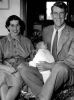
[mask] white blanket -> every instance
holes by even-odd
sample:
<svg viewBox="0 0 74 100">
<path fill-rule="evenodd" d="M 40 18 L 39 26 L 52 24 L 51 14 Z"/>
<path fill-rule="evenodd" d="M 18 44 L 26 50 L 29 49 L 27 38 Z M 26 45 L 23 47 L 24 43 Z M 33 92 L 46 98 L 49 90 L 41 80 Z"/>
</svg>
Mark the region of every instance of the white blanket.
<svg viewBox="0 0 74 100">
<path fill-rule="evenodd" d="M 43 49 L 39 49 L 37 53 L 33 59 L 33 60 L 29 62 L 29 66 L 36 67 L 36 64 L 40 62 L 41 61 L 45 61 L 49 63 L 51 63 L 55 61 L 52 55 L 49 51 L 50 50 Z M 43 71 L 41 72 L 40 70 L 40 72 L 42 75 L 45 83 L 46 81 L 50 75 L 51 71 L 49 70 L 47 71 Z"/>
</svg>

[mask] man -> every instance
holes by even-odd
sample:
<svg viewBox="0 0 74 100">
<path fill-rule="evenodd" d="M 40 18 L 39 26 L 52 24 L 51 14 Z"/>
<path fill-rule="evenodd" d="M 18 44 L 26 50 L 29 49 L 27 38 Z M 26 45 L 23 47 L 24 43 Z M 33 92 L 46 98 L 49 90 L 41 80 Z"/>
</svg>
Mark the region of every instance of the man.
<svg viewBox="0 0 74 100">
<path fill-rule="evenodd" d="M 39 96 L 39 100 L 51 100 L 53 92 L 61 88 L 61 87 L 70 86 L 74 84 L 74 74 L 73 70 L 74 66 L 74 29 L 70 27 L 65 24 L 65 20 L 67 16 L 67 5 L 65 3 L 61 2 L 56 2 L 52 7 L 51 9 L 52 13 L 51 11 L 52 18 L 54 22 L 54 25 L 45 27 L 43 30 L 43 39 L 46 44 L 47 42 L 48 48 L 51 52 L 55 59 L 55 63 L 51 63 L 51 64 L 44 62 L 40 62 L 37 66 L 39 69 L 44 70 L 49 70 L 49 69 L 51 70 L 51 74 L 50 76 L 44 85 Z M 54 41 L 57 40 L 55 43 L 57 42 L 57 46 L 56 43 L 54 46 Z M 55 39 L 55 38 L 57 34 L 57 39 Z M 56 44 L 56 48 L 55 46 Z"/>
</svg>

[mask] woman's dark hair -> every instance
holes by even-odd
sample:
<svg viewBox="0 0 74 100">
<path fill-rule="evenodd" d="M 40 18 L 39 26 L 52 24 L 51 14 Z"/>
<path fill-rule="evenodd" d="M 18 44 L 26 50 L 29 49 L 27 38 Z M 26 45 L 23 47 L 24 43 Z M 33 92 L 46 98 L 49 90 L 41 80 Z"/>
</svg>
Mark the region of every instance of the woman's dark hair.
<svg viewBox="0 0 74 100">
<path fill-rule="evenodd" d="M 23 33 L 25 29 L 25 24 L 23 20 L 21 20 L 21 18 L 15 15 L 12 15 L 7 18 L 5 26 L 6 28 L 9 27 L 10 23 L 10 21 L 14 20 L 18 20 L 19 22 L 20 28 L 20 32 L 23 36 Z"/>
<path fill-rule="evenodd" d="M 56 6 L 60 8 L 64 9 L 65 13 L 65 15 L 68 11 L 67 5 L 63 2 L 62 1 L 58 1 L 55 3 L 54 4 L 51 8 L 52 14 L 53 12 L 53 7 Z"/>
</svg>

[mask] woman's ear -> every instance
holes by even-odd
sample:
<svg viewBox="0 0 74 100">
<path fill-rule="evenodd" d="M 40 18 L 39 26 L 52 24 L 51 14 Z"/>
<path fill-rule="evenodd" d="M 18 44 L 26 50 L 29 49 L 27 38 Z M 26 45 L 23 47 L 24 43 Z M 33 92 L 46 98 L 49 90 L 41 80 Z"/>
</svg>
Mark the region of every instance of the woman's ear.
<svg viewBox="0 0 74 100">
<path fill-rule="evenodd" d="M 8 27 L 7 28 L 7 29 L 10 33 L 10 28 Z"/>
</svg>

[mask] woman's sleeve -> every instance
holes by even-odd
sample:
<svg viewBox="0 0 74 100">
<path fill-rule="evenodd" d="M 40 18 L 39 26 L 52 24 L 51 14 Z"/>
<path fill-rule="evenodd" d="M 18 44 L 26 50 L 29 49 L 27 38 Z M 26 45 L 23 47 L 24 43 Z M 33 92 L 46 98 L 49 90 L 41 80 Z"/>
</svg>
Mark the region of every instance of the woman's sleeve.
<svg viewBox="0 0 74 100">
<path fill-rule="evenodd" d="M 3 49 L 2 44 L 0 39 L 0 63 L 2 63 L 3 54 L 2 52 L 3 50 L 2 51 L 2 47 Z"/>
<path fill-rule="evenodd" d="M 30 42 L 30 54 L 31 60 L 33 58 L 34 48 L 34 47 L 31 41 Z"/>
</svg>

